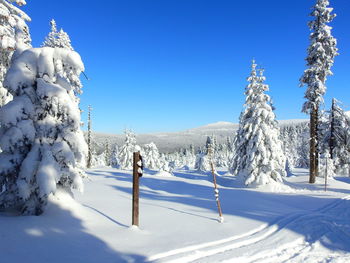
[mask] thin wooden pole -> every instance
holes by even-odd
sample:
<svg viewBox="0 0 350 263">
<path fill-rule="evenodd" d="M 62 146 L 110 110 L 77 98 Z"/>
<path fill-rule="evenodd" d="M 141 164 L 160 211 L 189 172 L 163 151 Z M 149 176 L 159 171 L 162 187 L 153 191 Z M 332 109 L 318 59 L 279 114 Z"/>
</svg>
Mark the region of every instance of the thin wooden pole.
<svg viewBox="0 0 350 263">
<path fill-rule="evenodd" d="M 210 159 L 211 171 L 213 176 L 214 190 L 217 207 L 218 208 L 219 218 L 220 223 L 223 223 L 224 219 L 222 213 L 221 205 L 220 203 L 219 196 L 219 192 L 216 179 L 216 174 L 214 166 L 212 157 L 213 153 L 213 150 L 211 144 L 208 150 L 209 155 Z"/>
<path fill-rule="evenodd" d="M 216 201 L 219 214 L 220 222 L 224 221 L 223 220 L 223 218 L 221 206 L 219 198 L 219 191 L 217 186 L 216 175 L 213 163 L 211 160 L 211 166 L 213 177 L 214 187 L 215 197 Z"/>
<path fill-rule="evenodd" d="M 139 167 L 137 163 L 139 162 L 140 158 L 140 152 L 134 152 L 133 155 L 133 191 L 132 210 L 132 225 L 139 226 L 139 176 L 138 169 Z"/>
</svg>

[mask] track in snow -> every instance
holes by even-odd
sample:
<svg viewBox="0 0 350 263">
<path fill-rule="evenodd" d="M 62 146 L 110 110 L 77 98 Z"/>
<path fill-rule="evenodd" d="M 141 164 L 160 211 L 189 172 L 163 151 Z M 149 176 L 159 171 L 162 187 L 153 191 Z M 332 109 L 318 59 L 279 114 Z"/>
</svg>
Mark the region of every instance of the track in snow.
<svg viewBox="0 0 350 263">
<path fill-rule="evenodd" d="M 155 261 L 162 262 L 182 263 L 191 262 L 303 262 L 336 262 L 350 262 L 350 259 L 346 261 L 346 254 L 350 258 L 350 245 L 347 247 L 335 247 L 340 252 L 331 252 L 323 246 L 325 245 L 336 246 L 339 238 L 342 244 L 350 244 L 350 213 L 350 195 L 335 201 L 319 209 L 312 211 L 306 215 L 305 211 L 296 213 L 280 218 L 271 224 L 265 224 L 253 230 L 243 234 L 220 240 L 182 248 L 173 250 L 155 255 L 148 258 L 149 262 Z M 320 253 L 321 249 L 325 253 Z"/>
</svg>

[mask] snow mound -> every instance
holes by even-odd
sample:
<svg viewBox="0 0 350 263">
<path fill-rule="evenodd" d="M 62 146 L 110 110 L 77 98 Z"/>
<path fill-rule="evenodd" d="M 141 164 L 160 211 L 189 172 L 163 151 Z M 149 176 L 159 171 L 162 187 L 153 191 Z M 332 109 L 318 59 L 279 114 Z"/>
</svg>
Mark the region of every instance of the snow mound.
<svg viewBox="0 0 350 263">
<path fill-rule="evenodd" d="M 173 177 L 173 176 L 170 172 L 164 171 L 159 171 L 159 172 L 154 175 L 154 176 L 161 177 Z"/>
<path fill-rule="evenodd" d="M 295 193 L 297 192 L 296 189 L 284 184 L 285 183 L 278 182 L 271 180 L 268 184 L 257 186 L 256 188 L 265 192 L 280 193 Z"/>
</svg>

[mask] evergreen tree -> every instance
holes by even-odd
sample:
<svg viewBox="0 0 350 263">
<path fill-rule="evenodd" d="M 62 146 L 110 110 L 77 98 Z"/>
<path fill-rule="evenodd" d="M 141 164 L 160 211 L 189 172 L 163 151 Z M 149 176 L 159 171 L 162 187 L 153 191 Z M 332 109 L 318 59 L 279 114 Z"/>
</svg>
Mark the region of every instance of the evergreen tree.
<svg viewBox="0 0 350 263">
<path fill-rule="evenodd" d="M 340 102 L 333 98 L 331 110 L 329 114 L 322 123 L 321 135 L 323 139 L 322 141 L 323 143 L 322 151 L 326 156 L 329 152 L 329 157 L 333 162 L 336 173 L 343 174 L 347 173 L 349 171 L 350 163 L 350 120 L 344 111 L 340 106 Z"/>
<path fill-rule="evenodd" d="M 105 166 L 110 166 L 111 155 L 109 142 L 107 139 L 105 142 L 104 148 L 105 146 L 104 150 Z"/>
<path fill-rule="evenodd" d="M 119 153 L 119 157 L 120 165 L 121 169 L 132 169 L 133 165 L 133 152 L 135 151 L 136 143 L 136 138 L 135 134 L 131 131 L 127 131 L 126 129 L 125 133 L 126 139 L 125 137 L 125 142 L 121 149 Z"/>
<path fill-rule="evenodd" d="M 195 168 L 194 166 L 195 170 L 197 170 L 203 172 L 210 171 L 210 167 L 209 160 L 207 154 L 203 153 L 199 153 L 196 155 Z"/>
<path fill-rule="evenodd" d="M 5 86 L 13 96 L 13 100 L 0 109 L 0 121 L 2 125 L 0 132 L 0 146 L 3 151 L 0 155 L 0 188 L 4 190 L 0 195 L 0 207 L 20 208 L 23 214 L 41 214 L 47 201 L 49 195 L 56 192 L 57 187 L 63 188 L 69 191 L 72 188 L 82 189 L 82 177 L 84 173 L 87 147 L 80 124 L 80 111 L 77 105 L 72 80 L 63 69 L 67 67 L 77 76 L 84 70 L 84 66 L 78 53 L 69 50 L 49 48 L 38 48 L 25 50 L 13 62 L 6 76 Z"/>
<path fill-rule="evenodd" d="M 305 94 L 306 101 L 303 106 L 302 111 L 310 115 L 310 175 L 309 182 L 313 184 L 318 173 L 318 147 L 317 143 L 318 139 L 318 130 L 319 108 L 323 101 L 323 96 L 326 91 L 326 81 L 328 76 L 332 75 L 331 68 L 334 62 L 335 55 L 338 55 L 336 46 L 337 42 L 335 38 L 331 34 L 331 27 L 326 24 L 330 23 L 336 15 L 332 13 L 333 9 L 329 7 L 329 0 L 317 0 L 316 5 L 314 6 L 311 14 L 314 18 L 308 25 L 311 31 L 310 38 L 310 44 L 308 48 L 308 55 L 306 59 L 308 68 L 304 72 L 300 80 L 300 85 L 302 86 L 306 85 L 307 87 Z"/>
<path fill-rule="evenodd" d="M 227 139 L 227 148 L 229 152 L 233 152 L 234 150 L 234 145 L 232 141 L 232 138 L 228 136 Z"/>
<path fill-rule="evenodd" d="M 161 168 L 161 164 L 159 158 L 159 152 L 156 146 L 153 142 L 150 143 L 145 145 L 144 148 L 144 153 L 143 158 L 145 167 L 151 169 L 159 169 Z"/>
<path fill-rule="evenodd" d="M 42 45 L 44 47 L 56 47 L 63 48 L 71 50 L 74 50 L 71 44 L 71 41 L 67 33 L 61 29 L 59 30 L 61 31 L 57 31 L 57 27 L 56 23 L 54 19 L 50 20 L 51 30 L 45 40 Z"/>
<path fill-rule="evenodd" d="M 251 74 L 248 78 L 248 84 L 245 91 L 246 98 L 245 103 L 245 108 L 241 113 L 239 125 L 235 140 L 235 149 L 236 153 L 233 158 L 230 170 L 232 174 L 237 175 L 243 179 L 246 185 L 259 185 L 266 184 L 272 181 L 282 181 L 282 176 L 285 176 L 285 157 L 282 151 L 281 143 L 279 139 L 279 128 L 270 104 L 270 97 L 263 92 L 268 91 L 268 85 L 264 84 L 265 78 L 261 69 L 260 76 L 257 76 L 256 65 L 253 59 Z"/>
<path fill-rule="evenodd" d="M 302 168 L 308 168 L 309 162 L 309 130 L 308 123 L 304 122 L 306 123 L 291 124 L 281 127 L 280 138 L 282 144 L 282 148 L 288 162 L 288 166 L 291 168 L 295 167 Z"/>
<path fill-rule="evenodd" d="M 114 147 L 110 157 L 110 165 L 115 168 L 119 168 L 120 164 L 119 159 L 119 148 L 117 144 Z"/>
<path fill-rule="evenodd" d="M 11 3 L 16 2 L 20 6 L 25 4 L 25 0 L 10 1 L 12 0 L 0 0 L 0 45 L 0 108 L 12 99 L 11 94 L 4 88 L 3 83 L 7 71 L 10 66 L 12 57 L 15 51 L 19 53 L 25 49 L 31 47 L 30 43 L 31 43 L 28 26 L 26 25 L 26 21 L 30 21 L 30 18 L 22 11 Z"/>
</svg>

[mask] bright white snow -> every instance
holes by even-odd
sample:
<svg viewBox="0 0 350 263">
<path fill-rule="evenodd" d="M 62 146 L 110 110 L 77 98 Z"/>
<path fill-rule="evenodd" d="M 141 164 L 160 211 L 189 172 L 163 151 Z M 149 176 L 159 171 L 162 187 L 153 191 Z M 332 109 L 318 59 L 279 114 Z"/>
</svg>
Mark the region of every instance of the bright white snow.
<svg viewBox="0 0 350 263">
<path fill-rule="evenodd" d="M 307 184 L 308 176 L 305 170 L 292 170 L 296 176 L 287 177 L 285 185 L 277 184 L 264 186 L 265 188 L 253 189 L 241 187 L 242 183 L 222 175 L 218 179 L 222 207 L 225 219 L 225 223 L 219 223 L 211 175 L 192 171 L 174 171 L 174 176 L 165 177 L 148 170 L 141 179 L 140 198 L 140 228 L 131 227 L 131 201 L 132 183 L 131 172 L 102 167 L 93 169 L 88 172 L 90 178 L 85 181 L 85 194 L 76 193 L 76 202 L 67 194 L 59 193 L 50 199 L 47 212 L 40 217 L 30 216 L 22 217 L 0 214 L 0 262 L 86 262 L 184 262 L 350 262 L 350 178 L 338 177 L 329 180 L 328 191 L 324 193 L 322 177 L 313 185 Z"/>
</svg>

